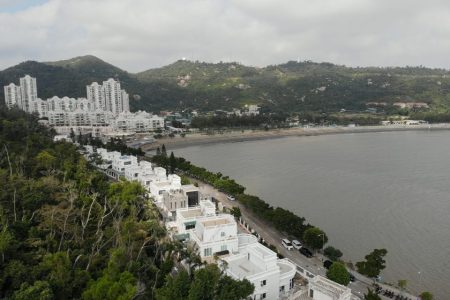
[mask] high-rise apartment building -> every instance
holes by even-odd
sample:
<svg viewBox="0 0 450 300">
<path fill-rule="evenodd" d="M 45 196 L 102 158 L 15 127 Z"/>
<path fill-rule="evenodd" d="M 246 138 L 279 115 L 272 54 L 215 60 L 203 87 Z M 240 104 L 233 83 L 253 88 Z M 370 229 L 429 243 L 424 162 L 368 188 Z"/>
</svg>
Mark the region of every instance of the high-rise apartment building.
<svg viewBox="0 0 450 300">
<path fill-rule="evenodd" d="M 9 108 L 16 106 L 20 108 L 22 108 L 21 94 L 20 86 L 18 86 L 13 83 L 10 84 L 4 87 L 4 93 L 6 106 Z"/>
<path fill-rule="evenodd" d="M 21 103 L 21 107 L 24 111 L 32 113 L 32 102 L 37 100 L 37 91 L 36 78 L 34 78 L 29 75 L 25 75 L 24 77 L 20 78 Z"/>
<path fill-rule="evenodd" d="M 103 86 L 105 97 L 106 106 L 107 110 L 112 112 L 114 114 L 119 114 L 122 110 L 122 91 L 120 86 L 120 82 L 114 80 L 114 79 L 111 78 L 106 81 L 103 82 Z"/>
<path fill-rule="evenodd" d="M 90 85 L 86 86 L 87 95 L 87 99 L 93 103 L 94 103 L 94 105 L 95 109 L 99 109 L 104 111 L 106 110 L 105 95 L 104 91 L 103 86 L 98 84 L 97 82 L 94 82 Z"/>
<path fill-rule="evenodd" d="M 111 78 L 106 81 L 101 85 L 95 82 L 90 85 L 86 86 L 87 98 L 54 97 L 43 100 L 37 97 L 36 79 L 28 75 L 20 79 L 20 87 L 12 83 L 4 87 L 5 95 L 5 101 L 8 108 L 17 107 L 29 113 L 38 113 L 41 118 L 46 117 L 51 125 L 56 126 L 102 126 L 114 124 L 114 120 L 125 113 L 131 123 L 121 126 L 131 130 L 133 130 L 128 128 L 136 128 L 142 131 L 144 127 L 147 130 L 164 126 L 163 120 L 155 120 L 151 114 L 150 116 L 140 114 L 135 118 L 134 114 L 129 113 L 129 97 L 125 90 L 122 90 L 119 82 Z"/>
</svg>

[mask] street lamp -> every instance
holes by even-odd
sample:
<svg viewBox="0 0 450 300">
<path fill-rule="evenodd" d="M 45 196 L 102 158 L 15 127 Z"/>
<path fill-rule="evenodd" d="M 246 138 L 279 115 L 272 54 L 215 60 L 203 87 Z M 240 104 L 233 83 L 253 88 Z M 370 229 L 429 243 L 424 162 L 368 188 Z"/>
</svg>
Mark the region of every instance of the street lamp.
<svg viewBox="0 0 450 300">
<path fill-rule="evenodd" d="M 324 257 L 324 239 L 325 233 L 321 233 L 323 234 L 318 234 L 318 236 L 322 236 L 322 255 L 321 259 L 323 263 Z"/>
</svg>

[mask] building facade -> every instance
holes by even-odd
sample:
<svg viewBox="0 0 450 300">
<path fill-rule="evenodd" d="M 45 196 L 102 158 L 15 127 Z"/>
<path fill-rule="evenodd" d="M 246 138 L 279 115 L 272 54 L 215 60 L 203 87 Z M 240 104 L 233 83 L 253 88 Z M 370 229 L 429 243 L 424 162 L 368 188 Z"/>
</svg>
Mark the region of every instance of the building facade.
<svg viewBox="0 0 450 300">
<path fill-rule="evenodd" d="M 21 91 L 20 86 L 18 86 L 13 83 L 10 84 L 4 87 L 4 91 L 5 101 L 6 106 L 10 109 L 14 107 L 15 106 L 21 108 L 22 108 L 21 93 Z"/>
</svg>

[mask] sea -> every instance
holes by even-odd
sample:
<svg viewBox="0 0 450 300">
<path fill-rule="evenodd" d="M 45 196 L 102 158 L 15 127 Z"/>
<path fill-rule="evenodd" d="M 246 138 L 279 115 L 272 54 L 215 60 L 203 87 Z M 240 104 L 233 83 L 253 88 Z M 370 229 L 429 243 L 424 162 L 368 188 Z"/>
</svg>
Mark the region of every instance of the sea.
<svg viewBox="0 0 450 300">
<path fill-rule="evenodd" d="M 407 279 L 407 289 L 415 293 L 431 291 L 438 300 L 450 300 L 450 131 L 443 130 L 437 131 L 421 131 L 341 134 L 303 137 L 289 137 L 255 141 L 212 144 L 175 149 L 175 155 L 184 157 L 195 164 L 216 172 L 220 172 L 235 179 L 247 188 L 246 192 L 258 196 L 270 204 L 288 209 L 305 218 L 310 223 L 323 229 L 329 237 L 329 244 L 342 250 L 345 260 L 355 263 L 376 248 L 388 249 L 386 268 L 382 273 L 381 280 L 395 284 L 401 279 Z"/>
</svg>

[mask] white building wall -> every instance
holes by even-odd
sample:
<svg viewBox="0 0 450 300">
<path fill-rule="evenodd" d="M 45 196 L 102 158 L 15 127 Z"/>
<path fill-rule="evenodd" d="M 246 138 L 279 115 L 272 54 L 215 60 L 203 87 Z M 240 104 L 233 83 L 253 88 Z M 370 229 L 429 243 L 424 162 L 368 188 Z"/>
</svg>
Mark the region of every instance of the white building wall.
<svg viewBox="0 0 450 300">
<path fill-rule="evenodd" d="M 20 86 L 16 85 L 12 83 L 4 87 L 4 89 L 5 103 L 8 108 L 12 108 L 14 106 L 18 106 L 16 107 L 22 108 L 21 94 Z"/>
<path fill-rule="evenodd" d="M 105 97 L 106 108 L 109 112 L 110 111 L 116 115 L 122 112 L 122 91 L 119 82 L 111 78 L 106 81 L 103 82 L 103 86 Z"/>
<path fill-rule="evenodd" d="M 103 86 L 98 84 L 97 82 L 94 82 L 90 85 L 86 86 L 87 98 L 90 101 L 94 104 L 94 108 L 97 110 L 101 110 L 105 111 L 106 109 L 105 95 L 104 91 Z"/>
<path fill-rule="evenodd" d="M 20 78 L 20 86 L 22 105 L 22 109 L 27 112 L 31 112 L 31 108 L 30 106 L 32 101 L 35 101 L 37 98 L 37 89 L 36 78 L 34 78 L 29 75 L 25 75 L 24 77 Z"/>
</svg>

